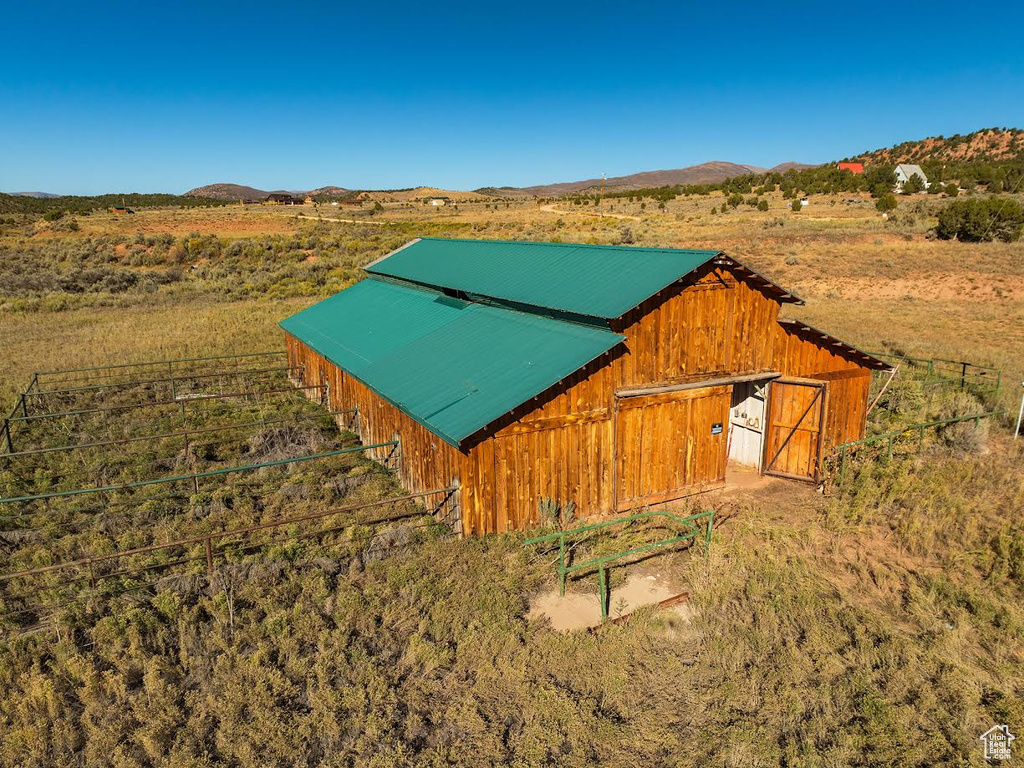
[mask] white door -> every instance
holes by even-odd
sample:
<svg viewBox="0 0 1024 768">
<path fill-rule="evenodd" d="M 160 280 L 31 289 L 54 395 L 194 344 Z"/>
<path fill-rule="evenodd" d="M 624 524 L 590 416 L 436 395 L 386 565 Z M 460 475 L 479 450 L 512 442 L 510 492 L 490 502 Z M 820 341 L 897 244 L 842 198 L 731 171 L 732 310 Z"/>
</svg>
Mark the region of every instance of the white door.
<svg viewBox="0 0 1024 768">
<path fill-rule="evenodd" d="M 738 465 L 747 466 L 760 470 L 763 443 L 767 381 L 753 381 L 734 384 L 731 403 L 729 433 L 729 461 Z"/>
</svg>

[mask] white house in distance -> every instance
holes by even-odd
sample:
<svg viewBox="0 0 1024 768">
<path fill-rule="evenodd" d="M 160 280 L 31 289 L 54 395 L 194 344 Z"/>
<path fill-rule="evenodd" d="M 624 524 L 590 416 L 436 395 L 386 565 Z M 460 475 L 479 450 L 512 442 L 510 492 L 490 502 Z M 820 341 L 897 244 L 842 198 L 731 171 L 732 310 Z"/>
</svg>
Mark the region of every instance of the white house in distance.
<svg viewBox="0 0 1024 768">
<path fill-rule="evenodd" d="M 450 197 L 444 196 L 437 196 L 428 198 L 427 202 L 432 206 L 438 207 L 448 205 L 451 201 Z"/>
<path fill-rule="evenodd" d="M 914 175 L 918 175 L 923 183 L 926 190 L 930 185 L 925 174 L 919 165 L 913 164 L 901 164 L 896 166 L 895 172 L 896 174 L 896 190 L 902 190 L 906 182 Z"/>
</svg>

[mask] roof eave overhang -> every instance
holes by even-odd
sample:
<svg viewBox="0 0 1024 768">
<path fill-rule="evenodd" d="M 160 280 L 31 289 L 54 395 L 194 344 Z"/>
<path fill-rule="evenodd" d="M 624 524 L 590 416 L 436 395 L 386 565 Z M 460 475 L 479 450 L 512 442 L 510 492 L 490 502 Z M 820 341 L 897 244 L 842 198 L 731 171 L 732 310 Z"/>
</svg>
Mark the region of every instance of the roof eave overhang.
<svg viewBox="0 0 1024 768">
<path fill-rule="evenodd" d="M 828 348 L 841 351 L 860 365 L 864 367 L 882 371 L 889 371 L 893 369 L 892 364 L 886 362 L 815 327 L 797 320 L 789 319 L 778 319 L 779 324 L 793 328 L 794 330 L 812 334 L 818 337 L 824 344 Z"/>
<path fill-rule="evenodd" d="M 802 305 L 806 303 L 802 298 L 788 290 L 734 258 L 721 251 L 714 259 L 714 263 L 719 266 L 725 266 L 744 275 L 750 279 L 760 284 L 783 303 Z"/>
<path fill-rule="evenodd" d="M 585 367 L 604 356 L 609 354 L 625 341 L 626 337 L 618 335 L 618 341 L 608 348 L 580 365 L 557 380 L 545 385 L 539 390 L 502 413 L 495 416 L 474 431 L 459 437 L 448 434 L 413 412 L 401 403 L 333 359 L 309 340 L 300 336 L 294 331 L 284 327 L 282 320 L 278 324 L 281 330 L 319 355 L 367 388 L 428 431 L 456 449 L 463 450 L 471 439 L 486 432 L 495 423 L 508 414 L 539 396 Z"/>
</svg>

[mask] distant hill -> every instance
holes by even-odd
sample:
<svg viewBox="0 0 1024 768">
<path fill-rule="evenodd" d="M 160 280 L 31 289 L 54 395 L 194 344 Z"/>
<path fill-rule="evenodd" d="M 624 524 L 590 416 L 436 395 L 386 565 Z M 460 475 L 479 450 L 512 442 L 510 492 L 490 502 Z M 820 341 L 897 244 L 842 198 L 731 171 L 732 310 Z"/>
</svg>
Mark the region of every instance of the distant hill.
<svg viewBox="0 0 1024 768">
<path fill-rule="evenodd" d="M 351 190 L 336 186 L 326 186 L 311 190 L 262 190 L 249 186 L 227 183 L 218 183 L 195 188 L 186 192 L 184 196 L 212 199 L 237 201 L 241 199 L 248 200 L 263 200 L 273 193 L 283 193 L 302 197 L 308 195 L 315 197 L 340 197 L 348 194 Z"/>
<path fill-rule="evenodd" d="M 8 193 L 13 196 L 20 197 L 28 197 L 40 199 L 50 199 L 60 197 L 60 195 L 51 193 L 35 191 L 33 192 L 18 192 Z"/>
<path fill-rule="evenodd" d="M 848 159 L 878 165 L 893 165 L 903 163 L 950 162 L 988 162 L 1024 159 L 1024 130 L 1013 128 L 989 128 L 962 135 L 958 134 L 950 137 L 939 136 L 901 143 L 893 147 L 865 152 Z"/>
<path fill-rule="evenodd" d="M 807 164 L 793 161 L 789 161 L 777 165 L 768 170 L 770 172 L 774 172 L 783 173 L 790 170 L 802 170 L 817 167 L 815 164 Z"/>
<path fill-rule="evenodd" d="M 218 183 L 190 189 L 184 196 L 236 201 L 241 199 L 250 200 L 261 200 L 267 198 L 270 192 L 243 185 L 227 183 Z"/>
<path fill-rule="evenodd" d="M 486 200 L 486 196 L 478 192 L 471 192 L 450 190 L 434 187 L 419 186 L 413 188 L 397 190 L 368 190 L 364 193 L 368 199 L 386 201 L 400 201 L 404 202 L 421 201 L 433 197 L 446 197 L 455 202 L 479 200 Z"/>
<path fill-rule="evenodd" d="M 325 186 L 300 194 L 307 194 L 315 198 L 319 196 L 326 197 L 341 197 L 349 194 L 352 190 L 336 186 Z"/>
<path fill-rule="evenodd" d="M 805 164 L 790 162 L 768 169 L 722 161 L 713 161 L 677 169 L 649 171 L 605 179 L 605 188 L 619 191 L 677 185 L 710 184 L 717 183 L 732 177 L 753 173 L 763 173 L 767 170 L 784 171 L 790 168 L 801 168 L 814 167 Z M 493 187 L 476 190 L 481 193 L 496 196 L 560 196 L 601 187 L 601 178 L 593 178 L 585 180 L 524 187 Z"/>
</svg>

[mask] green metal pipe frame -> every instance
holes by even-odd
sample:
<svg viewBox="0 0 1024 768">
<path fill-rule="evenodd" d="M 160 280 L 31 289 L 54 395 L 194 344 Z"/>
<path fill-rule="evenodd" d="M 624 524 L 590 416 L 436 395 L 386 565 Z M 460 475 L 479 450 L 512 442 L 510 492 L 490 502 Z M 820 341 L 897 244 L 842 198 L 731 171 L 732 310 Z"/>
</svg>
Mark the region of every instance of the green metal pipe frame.
<svg viewBox="0 0 1024 768">
<path fill-rule="evenodd" d="M 127 490 L 159 484 L 191 480 L 197 481 L 202 478 L 247 471 L 325 458 L 380 448 L 398 446 L 398 440 L 363 446 L 358 446 L 321 453 L 242 466 L 221 468 L 204 472 L 132 482 L 121 485 L 104 486 L 17 497 L 0 498 L 0 504 L 31 501 L 103 492 Z"/>
<path fill-rule="evenodd" d="M 246 368 L 229 369 L 216 372 L 193 374 L 186 373 L 158 378 L 130 380 L 80 386 L 64 389 L 32 390 L 26 389 L 25 395 L 40 397 L 47 395 L 66 395 L 105 389 L 134 387 L 149 384 L 155 384 L 173 382 L 183 383 L 196 380 L 232 376 L 296 371 L 289 366 L 271 368 L 260 368 L 256 369 Z"/>
<path fill-rule="evenodd" d="M 285 350 L 275 350 L 262 352 L 175 359 L 89 367 L 46 371 L 37 372 L 32 376 L 37 383 L 39 376 L 49 376 L 110 370 L 156 366 L 163 366 L 189 362 L 204 362 L 218 360 L 250 358 L 264 356 L 280 356 L 288 354 Z"/>
<path fill-rule="evenodd" d="M 9 418 L 7 422 L 21 422 L 60 418 L 98 413 L 129 410 L 166 405 L 184 405 L 188 403 L 224 399 L 235 397 L 247 397 L 292 392 L 299 390 L 326 389 L 327 385 L 302 385 L 285 388 L 268 390 L 258 390 L 219 394 L 197 395 L 177 395 L 173 399 L 154 401 L 130 403 L 122 405 L 79 410 L 28 415 L 24 408 L 24 395 L 21 401 L 23 415 Z"/>
<path fill-rule="evenodd" d="M 892 459 L 894 440 L 913 431 L 918 431 L 918 446 L 920 451 L 923 447 L 925 429 L 934 428 L 948 424 L 973 421 L 979 426 L 981 418 L 989 418 L 1004 415 L 1006 410 L 999 410 L 984 413 L 949 419 L 918 423 L 910 425 L 901 430 L 876 435 L 838 445 L 833 448 L 833 455 L 838 453 L 840 457 L 838 484 L 842 486 L 845 476 L 847 454 L 857 448 L 883 441 L 887 442 L 887 457 Z"/>
<path fill-rule="evenodd" d="M 649 511 L 583 526 L 567 531 L 561 531 L 526 540 L 523 546 L 550 542 L 557 540 L 559 544 L 558 570 L 560 595 L 564 596 L 567 576 L 578 571 L 598 569 L 598 581 L 602 620 L 608 619 L 610 598 L 605 570 L 605 565 L 615 560 L 673 544 L 694 539 L 702 533 L 697 524 L 704 519 L 704 538 L 705 552 L 710 548 L 715 513 L 714 509 L 684 517 L 665 511 Z M 673 537 L 568 566 L 566 564 L 566 538 L 590 531 L 650 518 L 667 518 L 684 526 L 688 532 Z"/>
<path fill-rule="evenodd" d="M 20 571 L 0 574 L 0 582 L 12 579 L 114 560 L 138 554 L 142 554 L 239 535 L 244 535 L 259 531 L 272 529 L 325 518 L 348 512 L 377 507 L 434 495 L 446 494 L 446 500 L 458 489 L 455 485 L 444 488 L 435 489 L 320 511 L 298 516 L 278 519 L 250 526 L 213 532 L 164 543 L 113 552 Z M 390 517 L 373 520 L 361 520 L 351 521 L 345 525 L 368 525 L 400 518 Z"/>
<path fill-rule="evenodd" d="M 207 434 L 244 428 L 259 427 L 282 423 L 301 423 L 302 418 L 289 417 L 192 429 L 175 432 L 141 435 L 117 439 L 26 450 L 16 452 L 0 453 L 0 460 L 5 459 L 101 447 L 179 437 L 187 438 L 194 435 Z M 356 413 L 358 408 L 347 409 L 308 416 L 308 420 L 315 420 L 324 415 L 332 416 Z"/>
</svg>

